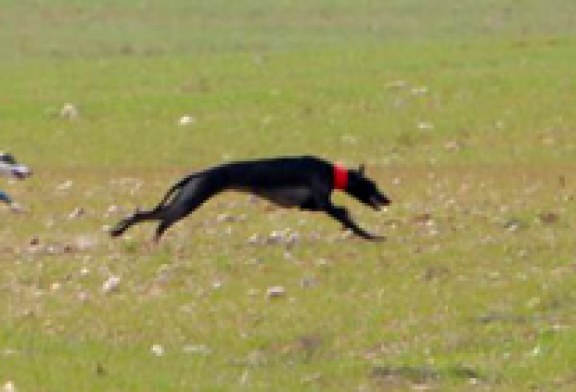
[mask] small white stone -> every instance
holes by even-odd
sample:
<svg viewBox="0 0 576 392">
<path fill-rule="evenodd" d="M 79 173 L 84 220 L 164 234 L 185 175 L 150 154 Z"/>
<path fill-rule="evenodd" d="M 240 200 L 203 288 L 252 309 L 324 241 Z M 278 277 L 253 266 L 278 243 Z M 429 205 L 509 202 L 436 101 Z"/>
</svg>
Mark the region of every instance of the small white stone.
<svg viewBox="0 0 576 392">
<path fill-rule="evenodd" d="M 277 230 L 275 230 L 271 232 L 267 240 L 267 243 L 272 244 L 280 243 L 283 239 L 284 236 L 282 232 Z"/>
<path fill-rule="evenodd" d="M 249 237 L 248 242 L 249 244 L 254 245 L 259 244 L 261 241 L 260 236 L 258 234 L 254 234 Z"/>
<path fill-rule="evenodd" d="M 286 295 L 286 289 L 282 286 L 272 286 L 267 289 L 267 290 L 266 294 L 267 298 L 271 299 L 274 298 L 278 298 L 282 297 Z"/>
<path fill-rule="evenodd" d="M 111 292 L 117 291 L 121 280 L 119 276 L 113 275 L 112 275 L 103 283 L 102 287 L 102 291 L 106 294 L 113 293 Z"/>
<path fill-rule="evenodd" d="M 199 344 L 201 345 L 194 345 L 190 344 L 183 347 L 182 351 L 185 353 L 190 354 L 204 355 L 205 356 L 212 354 L 212 350 L 208 347 L 205 345 Z"/>
<path fill-rule="evenodd" d="M 426 86 L 416 86 L 418 87 L 413 87 L 411 90 L 411 94 L 414 95 L 418 96 L 425 95 L 429 90 L 430 89 Z"/>
<path fill-rule="evenodd" d="M 162 345 L 158 344 L 154 344 L 151 348 L 151 353 L 156 356 L 159 357 L 163 356 L 165 353 L 164 347 Z"/>
<path fill-rule="evenodd" d="M 77 107 L 74 104 L 70 103 L 65 103 L 61 109 L 60 112 L 60 117 L 70 120 L 74 120 L 78 118 L 79 116 L 79 111 Z"/>
<path fill-rule="evenodd" d="M 222 288 L 223 284 L 223 282 L 218 280 L 212 283 L 212 286 L 213 290 L 218 290 Z"/>
<path fill-rule="evenodd" d="M 418 129 L 423 130 L 430 130 L 434 129 L 434 125 L 430 122 L 420 121 L 422 122 L 418 122 L 417 127 Z"/>
<path fill-rule="evenodd" d="M 189 115 L 183 115 L 179 120 L 178 124 L 181 126 L 185 126 L 194 125 L 196 122 L 195 118 L 193 116 Z"/>
<path fill-rule="evenodd" d="M 73 219 L 77 219 L 83 216 L 86 212 L 84 208 L 82 207 L 78 207 L 73 210 L 73 211 L 69 213 L 68 218 L 68 219 L 72 220 Z"/>
<path fill-rule="evenodd" d="M 390 82 L 389 82 L 387 86 L 389 88 L 404 88 L 408 86 L 408 82 L 407 82 L 403 80 L 395 80 Z"/>
<path fill-rule="evenodd" d="M 73 181 L 72 180 L 68 180 L 60 184 L 55 188 L 58 190 L 66 190 L 70 189 L 73 185 Z"/>
<path fill-rule="evenodd" d="M 9 380 L 4 383 L 2 387 L 2 392 L 16 392 L 17 390 L 15 385 L 14 382 Z"/>
<path fill-rule="evenodd" d="M 114 216 L 115 215 L 124 214 L 124 212 L 125 212 L 123 208 L 117 205 L 110 205 L 107 209 L 104 215 L 106 217 Z"/>
</svg>

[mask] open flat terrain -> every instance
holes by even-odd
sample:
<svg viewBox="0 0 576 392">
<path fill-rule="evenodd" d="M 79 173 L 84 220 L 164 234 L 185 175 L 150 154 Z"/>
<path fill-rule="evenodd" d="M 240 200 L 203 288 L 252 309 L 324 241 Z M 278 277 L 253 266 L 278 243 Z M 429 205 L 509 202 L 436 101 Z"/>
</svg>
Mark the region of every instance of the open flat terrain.
<svg viewBox="0 0 576 392">
<path fill-rule="evenodd" d="M 0 185 L 27 209 L 23 215 L 0 208 L 0 390 L 7 391 L 569 391 L 576 389 L 576 249 L 573 223 L 576 218 L 576 50 L 576 3 L 567 0 L 539 1 L 281 1 L 39 1 L 4 0 L 0 14 L 0 146 L 34 168 L 35 176 L 23 183 L 2 179 Z M 388 236 L 385 243 L 368 243 L 351 237 L 325 215 L 278 209 L 242 194 L 223 194 L 171 229 L 158 247 L 150 244 L 154 225 L 139 225 L 118 241 L 107 237 L 109 227 L 136 207 L 152 207 L 174 181 L 192 171 L 228 160 L 309 153 L 353 166 L 362 164 L 394 203 L 385 211 L 373 212 L 341 194 L 334 195 L 365 228 Z"/>
</svg>

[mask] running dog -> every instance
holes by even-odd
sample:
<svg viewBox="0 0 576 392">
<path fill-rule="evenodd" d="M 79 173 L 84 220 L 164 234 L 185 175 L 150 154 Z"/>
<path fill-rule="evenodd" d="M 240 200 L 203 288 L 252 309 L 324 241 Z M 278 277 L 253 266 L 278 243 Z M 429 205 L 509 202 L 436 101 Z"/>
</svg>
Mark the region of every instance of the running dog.
<svg viewBox="0 0 576 392">
<path fill-rule="evenodd" d="M 153 220 L 160 221 L 154 236 L 155 242 L 159 241 L 164 232 L 177 221 L 187 216 L 208 199 L 225 190 L 232 190 L 250 193 L 266 199 L 279 206 L 287 208 L 294 207 L 310 211 L 322 211 L 338 221 L 357 235 L 367 240 L 380 240 L 385 238 L 366 232 L 353 221 L 345 208 L 333 205 L 330 198 L 333 190 L 341 190 L 363 203 L 377 210 L 391 203 L 389 198 L 379 191 L 374 182 L 365 176 L 363 165 L 357 170 L 349 170 L 338 164 L 333 164 L 317 157 L 305 156 L 303 157 L 287 157 L 226 163 L 189 175 L 171 187 L 157 206 L 149 211 L 137 211 L 132 215 L 120 221 L 110 232 L 111 236 L 116 237 L 122 235 L 128 228 L 140 222 Z"/>
<path fill-rule="evenodd" d="M 32 175 L 31 170 L 25 165 L 17 163 L 17 162 L 13 155 L 8 153 L 0 152 L 0 175 L 20 179 L 24 179 Z M 16 209 L 21 208 L 15 203 L 14 203 L 10 196 L 4 192 L 0 190 L 0 201 L 1 201 L 12 206 Z"/>
</svg>

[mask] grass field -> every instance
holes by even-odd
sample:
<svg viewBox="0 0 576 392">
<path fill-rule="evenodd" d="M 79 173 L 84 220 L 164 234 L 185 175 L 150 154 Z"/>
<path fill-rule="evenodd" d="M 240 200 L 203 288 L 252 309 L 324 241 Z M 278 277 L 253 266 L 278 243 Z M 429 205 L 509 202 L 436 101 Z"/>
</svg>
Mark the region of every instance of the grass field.
<svg viewBox="0 0 576 392">
<path fill-rule="evenodd" d="M 31 1 L 4 0 L 0 14 L 0 148 L 9 150 L 35 170 L 35 177 L 25 182 L 2 181 L 0 186 L 27 208 L 25 215 L 0 210 L 0 391 L 528 391 L 573 391 L 576 387 L 576 247 L 573 236 L 576 213 L 576 101 L 576 3 L 568 0 L 405 1 L 197 1 L 75 0 Z M 173 182 L 189 171 L 224 161 L 284 154 L 312 154 L 354 165 L 362 163 L 395 203 L 378 214 L 339 194 L 335 195 L 367 229 L 387 235 L 387 242 L 374 244 L 351 238 L 325 216 L 275 209 L 240 194 L 223 194 L 174 227 L 159 246 L 149 244 L 154 226 L 140 225 L 119 241 L 108 238 L 106 229 L 137 206 L 153 206 Z M 285 295 L 269 299 L 267 290 L 281 285 Z M 190 125 L 178 124 L 185 114 L 194 119 Z"/>
</svg>

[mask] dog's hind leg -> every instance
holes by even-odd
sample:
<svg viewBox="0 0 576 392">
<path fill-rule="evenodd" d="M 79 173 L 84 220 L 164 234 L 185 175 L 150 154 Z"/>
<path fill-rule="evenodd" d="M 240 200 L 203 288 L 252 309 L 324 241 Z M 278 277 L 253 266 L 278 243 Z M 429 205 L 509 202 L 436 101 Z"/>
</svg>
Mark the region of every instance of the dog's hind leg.
<svg viewBox="0 0 576 392">
<path fill-rule="evenodd" d="M 175 223 L 187 216 L 200 206 L 208 199 L 221 190 L 219 189 L 212 189 L 207 187 L 202 184 L 195 184 L 195 186 L 183 189 L 183 191 L 172 201 L 170 205 L 166 206 L 162 216 L 161 221 L 156 230 L 154 238 L 154 242 L 158 242 L 166 230 Z"/>
<path fill-rule="evenodd" d="M 141 211 L 137 210 L 134 214 L 122 220 L 115 226 L 110 230 L 110 234 L 113 238 L 121 235 L 128 229 L 132 226 L 136 224 L 144 221 L 155 220 L 162 220 L 164 212 L 164 207 L 163 207 L 148 211 Z"/>
<path fill-rule="evenodd" d="M 120 221 L 115 227 L 110 230 L 110 235 L 116 237 L 121 235 L 132 226 L 141 222 L 153 220 L 165 221 L 169 221 L 174 211 L 174 206 L 182 205 L 182 199 L 195 193 L 199 183 L 197 174 L 193 174 L 182 179 L 171 187 L 160 202 L 154 209 L 147 211 L 142 211 L 138 210 L 132 215 Z"/>
<path fill-rule="evenodd" d="M 158 242 L 166 230 L 175 223 L 188 215 L 201 205 L 209 196 L 202 198 L 195 198 L 189 201 L 185 204 L 180 204 L 176 206 L 170 206 L 165 213 L 161 220 L 161 221 L 156 230 L 154 238 L 154 242 Z"/>
</svg>

